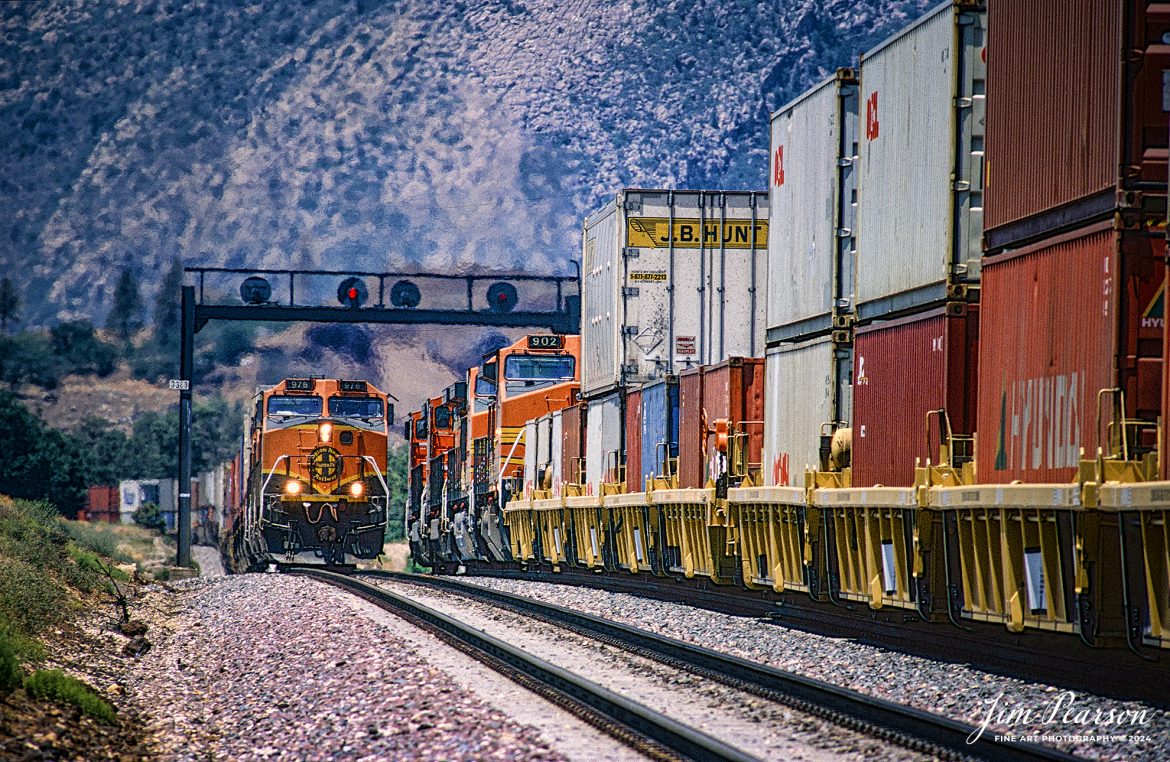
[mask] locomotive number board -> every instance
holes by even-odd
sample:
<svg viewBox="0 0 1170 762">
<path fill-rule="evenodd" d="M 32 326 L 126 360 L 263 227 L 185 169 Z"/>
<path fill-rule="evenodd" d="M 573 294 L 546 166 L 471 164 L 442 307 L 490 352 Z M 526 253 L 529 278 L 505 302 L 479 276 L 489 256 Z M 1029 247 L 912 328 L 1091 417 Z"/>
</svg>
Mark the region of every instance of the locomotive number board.
<svg viewBox="0 0 1170 762">
<path fill-rule="evenodd" d="M 527 349 L 564 349 L 564 337 L 560 335 L 531 335 L 527 337 Z"/>
<path fill-rule="evenodd" d="M 303 392 L 313 391 L 315 383 L 313 379 L 288 379 L 286 382 L 286 390 L 289 391 L 305 391 Z"/>
<path fill-rule="evenodd" d="M 341 392 L 367 392 L 367 381 L 351 381 L 341 380 L 339 383 L 339 388 Z"/>
</svg>

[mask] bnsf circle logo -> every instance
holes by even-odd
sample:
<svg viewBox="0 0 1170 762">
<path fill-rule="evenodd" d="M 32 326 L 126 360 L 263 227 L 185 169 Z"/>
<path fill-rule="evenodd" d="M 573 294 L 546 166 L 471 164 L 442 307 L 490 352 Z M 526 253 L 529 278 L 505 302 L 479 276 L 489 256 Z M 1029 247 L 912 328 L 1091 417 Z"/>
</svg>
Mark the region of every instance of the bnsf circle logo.
<svg viewBox="0 0 1170 762">
<path fill-rule="evenodd" d="M 334 481 L 341 475 L 341 455 L 334 447 L 322 446 L 315 449 L 311 454 L 309 460 L 310 470 L 314 480 L 323 482 Z"/>
</svg>

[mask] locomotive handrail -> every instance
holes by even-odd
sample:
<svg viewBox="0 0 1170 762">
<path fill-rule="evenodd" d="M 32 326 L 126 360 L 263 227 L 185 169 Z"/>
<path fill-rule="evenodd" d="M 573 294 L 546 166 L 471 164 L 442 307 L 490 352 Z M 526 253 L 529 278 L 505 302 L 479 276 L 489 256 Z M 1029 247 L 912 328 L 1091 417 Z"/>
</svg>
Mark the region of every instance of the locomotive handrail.
<svg viewBox="0 0 1170 762">
<path fill-rule="evenodd" d="M 507 455 L 500 467 L 497 479 L 497 498 L 501 500 L 503 493 L 502 487 L 504 478 L 503 474 L 506 464 L 510 464 L 513 455 L 517 447 L 524 438 L 528 427 L 521 427 L 518 435 Z M 503 504 L 501 503 L 499 508 L 503 509 Z"/>
</svg>

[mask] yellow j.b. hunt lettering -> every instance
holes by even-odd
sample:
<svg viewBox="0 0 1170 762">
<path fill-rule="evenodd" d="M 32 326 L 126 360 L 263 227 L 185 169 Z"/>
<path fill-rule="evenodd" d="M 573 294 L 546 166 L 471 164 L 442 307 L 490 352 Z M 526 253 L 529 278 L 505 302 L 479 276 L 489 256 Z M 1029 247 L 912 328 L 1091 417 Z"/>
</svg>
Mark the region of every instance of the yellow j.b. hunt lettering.
<svg viewBox="0 0 1170 762">
<path fill-rule="evenodd" d="M 720 248 L 742 249 L 767 247 L 768 222 L 761 220 L 705 220 L 682 218 L 673 220 L 673 226 L 668 218 L 639 217 L 627 219 L 627 238 L 629 246 L 643 248 L 666 248 L 672 244 L 676 248 Z"/>
</svg>

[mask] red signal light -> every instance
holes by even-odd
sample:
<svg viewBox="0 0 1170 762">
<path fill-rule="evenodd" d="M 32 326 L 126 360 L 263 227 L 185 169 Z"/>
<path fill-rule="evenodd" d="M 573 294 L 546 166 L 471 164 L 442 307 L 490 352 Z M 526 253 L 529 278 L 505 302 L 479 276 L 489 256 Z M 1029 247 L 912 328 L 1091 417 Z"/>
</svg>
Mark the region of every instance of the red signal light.
<svg viewBox="0 0 1170 762">
<path fill-rule="evenodd" d="M 348 289 L 347 294 L 350 300 L 356 300 L 359 295 L 358 288 L 352 287 Z"/>
</svg>

